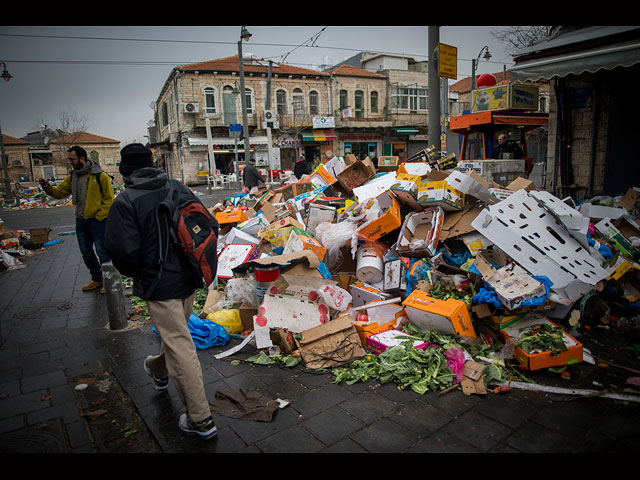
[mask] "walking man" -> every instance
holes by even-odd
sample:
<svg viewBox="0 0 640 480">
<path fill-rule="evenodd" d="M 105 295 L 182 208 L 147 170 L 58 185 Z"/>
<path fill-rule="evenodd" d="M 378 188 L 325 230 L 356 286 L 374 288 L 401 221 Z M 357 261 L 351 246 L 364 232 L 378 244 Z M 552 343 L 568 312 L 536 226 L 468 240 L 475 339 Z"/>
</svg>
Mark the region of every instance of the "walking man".
<svg viewBox="0 0 640 480">
<path fill-rule="evenodd" d="M 59 186 L 53 187 L 46 179 L 39 179 L 40 184 L 47 194 L 59 199 L 72 195 L 72 202 L 75 207 L 76 227 L 76 235 L 79 247 L 85 264 L 89 270 L 91 277 L 90 282 L 82 287 L 83 291 L 90 291 L 101 287 L 100 293 L 104 293 L 101 265 L 110 260 L 107 252 L 104 247 L 104 240 L 106 221 L 109 211 L 114 199 L 114 195 L 110 177 L 101 169 L 100 165 L 87 158 L 87 152 L 82 147 L 74 146 L 68 150 L 68 160 L 72 168 L 70 173 Z"/>
<path fill-rule="evenodd" d="M 243 170 L 243 181 L 245 186 L 249 191 L 248 193 L 252 194 L 258 191 L 258 185 L 266 183 L 255 166 L 255 158 L 250 158 L 247 163 L 247 164 Z"/>
<path fill-rule="evenodd" d="M 175 190 L 191 192 L 186 186 L 177 180 L 169 180 L 164 171 L 154 167 L 151 151 L 140 143 L 126 145 L 121 152 L 120 172 L 125 178 L 125 190 L 119 194 L 114 202 L 107 220 L 106 247 L 118 272 L 133 278 L 133 294 L 146 300 L 152 322 L 162 340 L 159 355 L 148 356 L 143 363 L 144 370 L 150 376 L 157 391 L 167 391 L 169 379 L 172 379 L 186 412 L 180 416 L 178 424 L 181 431 L 207 439 L 217 435 L 217 429 L 212 416 L 204 387 L 201 367 L 188 325 L 188 320 L 192 312 L 195 291 L 203 286 L 203 282 L 198 283 L 188 272 L 183 253 L 176 244 L 171 243 L 163 263 L 159 251 L 160 239 L 168 235 L 156 218 L 157 207 L 167 196 L 171 184 Z"/>
</svg>

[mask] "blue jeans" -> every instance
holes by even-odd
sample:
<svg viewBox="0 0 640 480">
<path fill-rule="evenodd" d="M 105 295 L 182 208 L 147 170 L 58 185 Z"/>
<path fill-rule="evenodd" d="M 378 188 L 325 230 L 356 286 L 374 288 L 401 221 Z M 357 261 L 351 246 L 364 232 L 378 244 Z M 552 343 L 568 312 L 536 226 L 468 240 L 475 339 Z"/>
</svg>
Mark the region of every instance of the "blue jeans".
<svg viewBox="0 0 640 480">
<path fill-rule="evenodd" d="M 111 260 L 104 247 L 104 237 L 106 225 L 106 220 L 100 221 L 94 218 L 90 219 L 82 219 L 76 218 L 76 234 L 79 247 L 83 257 L 84 262 L 90 272 L 92 281 L 102 281 L 102 275 L 101 264 Z"/>
</svg>

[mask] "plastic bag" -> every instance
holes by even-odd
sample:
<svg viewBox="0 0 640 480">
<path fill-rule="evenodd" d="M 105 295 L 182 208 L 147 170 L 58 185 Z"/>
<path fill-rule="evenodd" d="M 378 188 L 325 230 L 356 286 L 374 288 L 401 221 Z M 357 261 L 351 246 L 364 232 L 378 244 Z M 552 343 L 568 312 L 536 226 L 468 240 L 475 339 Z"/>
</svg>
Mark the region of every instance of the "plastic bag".
<svg viewBox="0 0 640 480">
<path fill-rule="evenodd" d="M 333 270 L 334 268 L 342 263 L 342 256 L 340 249 L 347 245 L 351 245 L 352 255 L 356 247 L 355 232 L 357 227 L 355 223 L 350 221 L 343 221 L 338 223 L 324 222 L 317 225 L 315 229 L 315 237 L 321 244 L 327 248 L 327 251 L 324 258 L 324 262 L 329 270 Z"/>
<path fill-rule="evenodd" d="M 215 346 L 224 346 L 229 340 L 229 335 L 223 327 L 206 319 L 202 319 L 195 314 L 191 314 L 188 321 L 188 327 L 196 348 L 197 349 L 206 349 Z M 155 327 L 151 329 L 157 334 L 159 334 Z"/>
<path fill-rule="evenodd" d="M 463 377 L 463 372 L 465 364 L 465 356 L 461 349 L 455 347 L 447 349 L 443 354 L 447 360 L 446 367 L 450 369 L 452 373 L 456 375 L 457 380 L 453 383 L 458 383 L 462 381 Z"/>
<path fill-rule="evenodd" d="M 258 299 L 257 295 L 255 278 L 247 276 L 248 277 L 240 277 L 227 280 L 226 289 L 226 300 L 233 303 L 233 304 L 240 305 L 244 303 L 257 309 L 258 303 Z"/>
<path fill-rule="evenodd" d="M 221 326 L 230 334 L 235 334 L 243 331 L 243 326 L 241 320 L 240 314 L 238 309 L 230 309 L 226 310 L 221 310 L 207 315 L 207 319 Z"/>
<path fill-rule="evenodd" d="M 333 285 L 326 285 L 317 291 L 329 307 L 340 312 L 344 312 L 350 306 L 352 299 L 350 293 L 340 287 Z"/>
</svg>

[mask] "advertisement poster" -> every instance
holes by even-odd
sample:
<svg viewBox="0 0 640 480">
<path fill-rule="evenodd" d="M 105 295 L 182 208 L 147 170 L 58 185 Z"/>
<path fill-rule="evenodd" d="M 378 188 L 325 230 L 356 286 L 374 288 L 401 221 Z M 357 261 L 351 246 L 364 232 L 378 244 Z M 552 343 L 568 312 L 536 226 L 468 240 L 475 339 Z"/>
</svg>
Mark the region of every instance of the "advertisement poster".
<svg viewBox="0 0 640 480">
<path fill-rule="evenodd" d="M 472 111 L 473 113 L 492 110 L 505 109 L 509 108 L 508 104 L 509 98 L 509 85 L 500 85 L 472 91 Z"/>
<path fill-rule="evenodd" d="M 484 88 L 472 91 L 472 113 L 487 111 L 506 109 L 531 110 L 537 110 L 538 106 L 539 91 L 537 86 L 525 85 L 501 85 Z"/>
</svg>

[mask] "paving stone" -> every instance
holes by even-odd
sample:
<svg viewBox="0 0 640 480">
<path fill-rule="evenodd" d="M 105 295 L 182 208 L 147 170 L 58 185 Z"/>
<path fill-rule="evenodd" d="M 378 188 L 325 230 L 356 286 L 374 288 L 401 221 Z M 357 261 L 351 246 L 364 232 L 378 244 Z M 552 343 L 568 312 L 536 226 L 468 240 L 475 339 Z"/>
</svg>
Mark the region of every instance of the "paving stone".
<svg viewBox="0 0 640 480">
<path fill-rule="evenodd" d="M 421 436 L 425 436 L 437 430 L 452 420 L 451 415 L 434 406 L 426 404 L 418 400 L 415 400 L 403 408 L 401 408 L 389 417 L 392 421 Z"/>
<path fill-rule="evenodd" d="M 340 407 L 366 424 L 370 424 L 392 413 L 396 405 L 395 403 L 378 394 L 371 391 L 366 391 L 347 400 L 339 404 Z"/>
<path fill-rule="evenodd" d="M 338 408 L 332 408 L 303 421 L 301 425 L 325 445 L 331 445 L 348 436 L 358 430 L 362 429 L 364 425 L 361 421 Z"/>
<path fill-rule="evenodd" d="M 344 401 L 353 396 L 353 394 L 335 384 L 328 384 L 321 388 L 317 388 L 302 396 L 295 401 L 292 405 L 303 417 L 307 418 L 334 406 L 339 404 Z"/>
<path fill-rule="evenodd" d="M 482 451 L 468 443 L 442 431 L 438 431 L 425 437 L 420 441 L 410 447 L 407 451 L 407 453 L 479 453 Z"/>
<path fill-rule="evenodd" d="M 398 453 L 407 451 L 411 446 L 419 440 L 419 436 L 413 433 L 389 419 L 382 419 L 351 435 L 350 438 L 361 446 L 370 453 Z"/>
<path fill-rule="evenodd" d="M 57 370 L 50 373 L 31 377 L 27 377 L 22 380 L 22 389 L 23 393 L 28 393 L 36 390 L 40 390 L 68 384 L 67 378 L 63 371 Z"/>
<path fill-rule="evenodd" d="M 345 438 L 321 451 L 321 453 L 368 453 L 364 448 L 349 438 Z"/>
<path fill-rule="evenodd" d="M 497 443 L 501 441 L 511 433 L 511 429 L 474 411 L 470 411 L 463 414 L 456 419 L 446 424 L 442 429 L 442 431 L 450 434 L 472 445 L 480 450 L 487 450 Z"/>
<path fill-rule="evenodd" d="M 302 428 L 297 425 L 295 425 L 282 432 L 279 432 L 263 440 L 257 442 L 256 445 L 263 453 L 315 453 L 321 451 L 325 446 Z"/>
<path fill-rule="evenodd" d="M 0 418 L 6 418 L 50 407 L 50 400 L 42 400 L 42 397 L 48 395 L 47 390 L 41 390 L 39 391 L 32 391 L 28 393 L 10 397 L 1 401 L 0 406 Z"/>
<path fill-rule="evenodd" d="M 521 453 L 563 453 L 570 452 L 569 441 L 567 437 L 538 424 L 532 421 L 528 421 L 505 438 L 504 442 Z"/>
<path fill-rule="evenodd" d="M 277 411 L 270 422 L 263 422 L 244 420 L 237 420 L 229 426 L 246 444 L 253 444 L 270 437 L 297 424 L 300 420 L 298 412 L 292 408 L 288 407 Z"/>
</svg>

